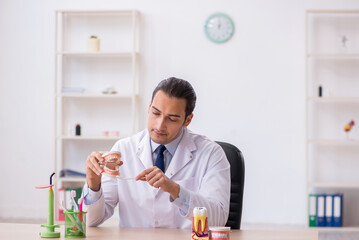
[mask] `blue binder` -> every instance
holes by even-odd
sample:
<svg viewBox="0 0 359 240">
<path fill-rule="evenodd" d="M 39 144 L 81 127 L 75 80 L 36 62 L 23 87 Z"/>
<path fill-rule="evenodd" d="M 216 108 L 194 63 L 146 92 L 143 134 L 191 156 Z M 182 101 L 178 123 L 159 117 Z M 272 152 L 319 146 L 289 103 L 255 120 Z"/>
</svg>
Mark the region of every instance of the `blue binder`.
<svg viewBox="0 0 359 240">
<path fill-rule="evenodd" d="M 325 207 L 325 203 L 326 195 L 324 194 L 318 194 L 317 197 L 317 227 L 324 227 L 325 225 Z"/>
<path fill-rule="evenodd" d="M 334 226 L 333 207 L 333 195 L 329 194 L 327 194 L 325 200 L 325 206 L 326 210 L 325 211 L 326 226 L 329 227 L 330 227 Z"/>
<path fill-rule="evenodd" d="M 336 227 L 341 227 L 342 225 L 342 215 L 343 199 L 343 195 L 341 194 L 337 194 L 333 195 L 333 214 L 334 222 L 333 226 Z"/>
</svg>

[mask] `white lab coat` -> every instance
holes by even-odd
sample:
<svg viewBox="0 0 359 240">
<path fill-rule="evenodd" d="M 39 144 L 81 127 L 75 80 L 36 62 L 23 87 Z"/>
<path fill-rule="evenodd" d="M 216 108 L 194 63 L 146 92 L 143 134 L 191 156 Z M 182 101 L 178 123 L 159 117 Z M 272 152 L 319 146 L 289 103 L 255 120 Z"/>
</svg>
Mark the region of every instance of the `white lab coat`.
<svg viewBox="0 0 359 240">
<path fill-rule="evenodd" d="M 223 150 L 219 145 L 203 136 L 195 134 L 185 127 L 183 136 L 165 173 L 167 177 L 179 184 L 181 188 L 186 188 L 190 193 L 189 209 L 185 216 L 176 205 L 171 202 L 169 194 L 151 186 L 146 181 L 121 180 L 103 175 L 101 184 L 102 192 L 101 198 L 87 207 L 87 225 L 96 226 L 111 217 L 117 204 L 119 209 L 119 227 L 146 227 L 181 228 L 191 228 L 193 207 L 207 207 L 208 226 L 224 226 L 227 220 L 229 212 L 230 190 L 230 166 Z M 149 132 L 145 130 L 131 137 L 117 141 L 111 150 L 121 151 L 123 164 L 120 168 L 121 177 L 134 177 L 144 170 L 153 166 Z"/>
</svg>

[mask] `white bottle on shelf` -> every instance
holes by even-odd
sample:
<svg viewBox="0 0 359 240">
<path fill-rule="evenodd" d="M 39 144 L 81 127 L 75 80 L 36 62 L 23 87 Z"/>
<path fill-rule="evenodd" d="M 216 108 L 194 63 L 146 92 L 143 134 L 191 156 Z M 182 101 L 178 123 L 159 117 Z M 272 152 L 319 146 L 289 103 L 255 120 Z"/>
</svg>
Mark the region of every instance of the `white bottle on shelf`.
<svg viewBox="0 0 359 240">
<path fill-rule="evenodd" d="M 90 52 L 96 52 L 100 51 L 100 41 L 96 36 L 92 36 L 88 39 L 87 46 L 87 50 Z"/>
</svg>

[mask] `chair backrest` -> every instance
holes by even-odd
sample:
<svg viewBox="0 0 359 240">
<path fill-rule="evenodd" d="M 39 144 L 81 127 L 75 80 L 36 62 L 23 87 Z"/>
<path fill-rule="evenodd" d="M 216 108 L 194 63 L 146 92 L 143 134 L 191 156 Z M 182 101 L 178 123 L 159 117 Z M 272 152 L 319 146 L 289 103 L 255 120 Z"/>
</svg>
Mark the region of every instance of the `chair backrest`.
<svg viewBox="0 0 359 240">
<path fill-rule="evenodd" d="M 243 156 L 241 152 L 238 148 L 231 144 L 223 142 L 217 142 L 223 149 L 230 164 L 231 170 L 230 169 L 231 175 L 231 189 L 230 204 L 229 217 L 227 221 L 226 226 L 230 226 L 232 230 L 233 229 L 240 229 L 242 212 L 243 198 L 244 183 L 245 169 L 244 160 Z"/>
</svg>

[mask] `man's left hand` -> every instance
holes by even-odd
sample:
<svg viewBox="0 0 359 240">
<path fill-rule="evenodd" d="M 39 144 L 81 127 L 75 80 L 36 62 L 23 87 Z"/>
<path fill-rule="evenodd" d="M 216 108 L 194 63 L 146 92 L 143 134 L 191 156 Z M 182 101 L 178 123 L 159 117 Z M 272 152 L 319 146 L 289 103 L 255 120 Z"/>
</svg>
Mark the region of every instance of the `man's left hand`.
<svg viewBox="0 0 359 240">
<path fill-rule="evenodd" d="M 135 177 L 136 181 L 140 180 L 145 181 L 146 181 L 152 186 L 156 188 L 161 188 L 164 192 L 168 192 L 171 196 L 174 199 L 178 198 L 180 187 L 179 185 L 167 177 L 159 168 L 154 166 L 143 171 L 138 175 Z"/>
</svg>

